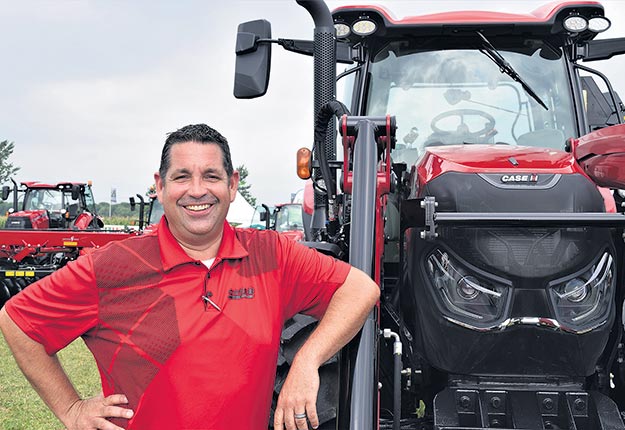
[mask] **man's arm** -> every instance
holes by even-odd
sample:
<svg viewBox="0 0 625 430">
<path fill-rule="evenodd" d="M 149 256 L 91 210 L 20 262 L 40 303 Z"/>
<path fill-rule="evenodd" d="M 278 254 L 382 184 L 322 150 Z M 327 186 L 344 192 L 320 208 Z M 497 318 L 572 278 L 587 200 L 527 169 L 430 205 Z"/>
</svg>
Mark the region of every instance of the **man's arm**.
<svg viewBox="0 0 625 430">
<path fill-rule="evenodd" d="M 91 399 L 81 400 L 77 392 L 64 371 L 56 355 L 48 355 L 43 346 L 26 335 L 11 319 L 3 307 L 0 311 L 0 330 L 12 352 L 18 365 L 35 390 L 50 409 L 69 430 L 75 429 L 86 430 L 96 429 L 105 430 L 124 430 L 105 419 L 110 417 L 132 418 L 133 411 L 115 405 L 128 403 L 126 397 L 122 395 L 114 395 L 106 397 L 100 396 Z"/>
<path fill-rule="evenodd" d="M 295 356 L 286 380 L 281 390 L 274 416 L 274 425 L 275 429 L 308 429 L 306 418 L 295 419 L 295 414 L 305 413 L 313 428 L 319 427 L 316 409 L 316 403 L 319 386 L 318 368 L 336 353 L 356 335 L 379 298 L 379 286 L 364 272 L 352 267 L 345 281 L 332 297 L 327 310 L 316 328 Z"/>
</svg>

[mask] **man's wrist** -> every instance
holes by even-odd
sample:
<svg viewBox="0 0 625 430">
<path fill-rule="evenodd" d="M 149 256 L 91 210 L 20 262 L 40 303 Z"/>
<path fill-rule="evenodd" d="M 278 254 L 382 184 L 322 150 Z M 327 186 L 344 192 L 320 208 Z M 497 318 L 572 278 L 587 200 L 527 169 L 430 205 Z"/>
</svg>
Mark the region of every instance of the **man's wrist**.
<svg viewBox="0 0 625 430">
<path fill-rule="evenodd" d="M 324 360 L 312 351 L 308 349 L 304 345 L 298 352 L 295 356 L 293 360 L 292 367 L 295 366 L 312 370 L 318 370 L 321 365 L 323 364 Z"/>
<path fill-rule="evenodd" d="M 68 428 L 72 425 L 75 419 L 73 418 L 79 413 L 78 410 L 81 406 L 82 399 L 78 396 L 73 399 L 67 402 L 68 406 L 63 408 L 62 409 L 62 413 L 56 415 L 62 423 Z"/>
</svg>

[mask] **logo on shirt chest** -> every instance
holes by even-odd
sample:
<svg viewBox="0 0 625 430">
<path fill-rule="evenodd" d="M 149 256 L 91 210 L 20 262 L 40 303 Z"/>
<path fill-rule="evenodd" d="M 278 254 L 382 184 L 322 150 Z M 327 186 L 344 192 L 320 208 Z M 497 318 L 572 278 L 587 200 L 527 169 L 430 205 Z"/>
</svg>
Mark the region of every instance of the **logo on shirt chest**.
<svg viewBox="0 0 625 430">
<path fill-rule="evenodd" d="M 255 290 L 252 286 L 247 288 L 231 289 L 228 290 L 228 299 L 236 300 L 243 299 L 253 299 L 255 294 Z"/>
</svg>

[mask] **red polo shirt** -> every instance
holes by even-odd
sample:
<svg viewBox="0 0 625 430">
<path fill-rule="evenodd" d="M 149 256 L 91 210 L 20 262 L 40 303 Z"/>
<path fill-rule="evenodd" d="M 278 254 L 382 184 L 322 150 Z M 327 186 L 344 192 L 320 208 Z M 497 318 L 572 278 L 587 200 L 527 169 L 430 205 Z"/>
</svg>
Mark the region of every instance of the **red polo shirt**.
<svg viewBox="0 0 625 430">
<path fill-rule="evenodd" d="M 130 420 L 111 420 L 128 429 L 267 429 L 281 330 L 284 321 L 300 311 L 320 318 L 324 313 L 332 295 L 344 281 L 349 270 L 348 265 L 298 244 L 274 232 L 232 228 L 225 222 L 222 244 L 210 270 L 203 264 L 190 258 L 176 242 L 163 217 L 157 231 L 106 246 L 73 262 L 27 288 L 5 305 L 7 313 L 26 334 L 43 345 L 49 354 L 53 354 L 81 335 L 94 356 L 100 372 L 104 394 L 124 393 L 136 415 Z"/>
</svg>

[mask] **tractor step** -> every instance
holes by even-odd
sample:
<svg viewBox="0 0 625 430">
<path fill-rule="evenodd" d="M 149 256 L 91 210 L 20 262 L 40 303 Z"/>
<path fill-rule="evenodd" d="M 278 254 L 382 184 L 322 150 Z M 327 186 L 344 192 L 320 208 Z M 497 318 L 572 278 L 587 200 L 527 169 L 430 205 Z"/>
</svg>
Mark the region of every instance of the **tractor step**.
<svg viewBox="0 0 625 430">
<path fill-rule="evenodd" d="M 477 389 L 459 389 L 447 388 L 436 396 L 434 403 L 434 430 L 479 430 L 496 428 L 506 430 L 625 430 L 618 408 L 610 398 L 598 392 L 572 391 L 540 391 Z"/>
</svg>

